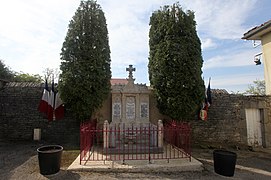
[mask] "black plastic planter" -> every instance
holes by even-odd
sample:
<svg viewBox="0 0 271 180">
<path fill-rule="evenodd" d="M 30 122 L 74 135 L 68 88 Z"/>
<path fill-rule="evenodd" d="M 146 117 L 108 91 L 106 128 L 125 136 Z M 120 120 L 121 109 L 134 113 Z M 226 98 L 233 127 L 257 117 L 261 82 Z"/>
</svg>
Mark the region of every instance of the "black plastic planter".
<svg viewBox="0 0 271 180">
<path fill-rule="evenodd" d="M 234 175 L 235 167 L 236 163 L 237 155 L 236 153 L 224 150 L 214 150 L 213 155 L 214 165 L 214 169 L 216 173 L 224 176 L 228 176 L 230 177 Z"/>
<path fill-rule="evenodd" d="M 39 164 L 40 172 L 41 174 L 46 175 L 54 174 L 60 171 L 61 159 L 62 155 L 63 147 L 58 145 L 46 145 L 48 146 L 43 146 L 37 149 L 38 155 Z"/>
</svg>

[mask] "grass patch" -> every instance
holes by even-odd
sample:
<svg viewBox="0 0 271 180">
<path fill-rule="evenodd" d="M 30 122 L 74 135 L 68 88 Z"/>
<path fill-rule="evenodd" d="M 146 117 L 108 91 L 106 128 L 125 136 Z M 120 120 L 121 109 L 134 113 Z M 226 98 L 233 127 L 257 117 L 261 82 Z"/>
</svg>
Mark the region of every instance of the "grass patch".
<svg viewBox="0 0 271 180">
<path fill-rule="evenodd" d="M 67 169 L 71 164 L 78 156 L 80 154 L 80 150 L 66 150 L 62 152 L 61 166 L 62 168 Z"/>
</svg>

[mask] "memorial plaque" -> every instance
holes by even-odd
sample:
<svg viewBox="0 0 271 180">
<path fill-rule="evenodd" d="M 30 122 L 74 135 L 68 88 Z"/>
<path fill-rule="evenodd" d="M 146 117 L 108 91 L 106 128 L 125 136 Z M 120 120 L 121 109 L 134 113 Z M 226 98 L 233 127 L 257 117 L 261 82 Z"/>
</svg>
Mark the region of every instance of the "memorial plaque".
<svg viewBox="0 0 271 180">
<path fill-rule="evenodd" d="M 141 103 L 140 107 L 142 108 L 140 110 L 141 118 L 147 118 L 149 113 L 148 110 L 148 103 Z"/>
<path fill-rule="evenodd" d="M 114 103 L 113 106 L 113 117 L 120 118 L 121 114 L 121 103 Z"/>
<path fill-rule="evenodd" d="M 134 120 L 135 118 L 135 97 L 127 97 L 126 102 L 126 119 L 129 120 Z"/>
</svg>

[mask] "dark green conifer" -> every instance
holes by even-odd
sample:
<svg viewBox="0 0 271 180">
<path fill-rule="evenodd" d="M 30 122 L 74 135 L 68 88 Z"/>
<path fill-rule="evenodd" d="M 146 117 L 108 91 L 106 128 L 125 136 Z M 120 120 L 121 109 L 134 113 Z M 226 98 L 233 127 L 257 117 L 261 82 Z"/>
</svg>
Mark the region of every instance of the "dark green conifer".
<svg viewBox="0 0 271 180">
<path fill-rule="evenodd" d="M 150 19 L 149 44 L 150 51 L 149 54 L 149 62 L 148 66 L 149 70 L 149 79 L 154 89 L 158 104 L 158 107 L 161 113 L 167 115 L 176 120 L 187 120 L 195 117 L 196 113 L 204 98 L 204 91 L 205 89 L 204 82 L 201 76 L 202 72 L 201 68 L 203 63 L 201 51 L 201 43 L 196 31 L 196 23 L 194 19 L 194 13 L 191 11 L 184 12 L 178 3 L 171 6 L 165 6 L 159 10 L 154 12 L 153 13 Z"/>
<path fill-rule="evenodd" d="M 61 93 L 61 97 L 65 103 L 75 115 L 77 120 L 84 121 L 91 118 L 97 109 L 99 109 L 104 101 L 108 97 L 111 88 L 110 81 L 111 77 L 110 58 L 110 51 L 108 39 L 108 33 L 106 21 L 104 14 L 99 4 L 92 0 L 88 0 L 86 1 L 82 1 L 75 14 L 70 22 L 67 34 L 61 50 L 61 63 L 60 70 L 62 71 L 60 78 L 59 89 Z"/>
</svg>

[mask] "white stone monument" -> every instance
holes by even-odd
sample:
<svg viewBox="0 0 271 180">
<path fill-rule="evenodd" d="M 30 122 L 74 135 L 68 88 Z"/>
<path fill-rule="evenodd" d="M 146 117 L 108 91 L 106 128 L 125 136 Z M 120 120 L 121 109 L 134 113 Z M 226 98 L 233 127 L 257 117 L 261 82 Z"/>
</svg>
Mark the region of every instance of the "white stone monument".
<svg viewBox="0 0 271 180">
<path fill-rule="evenodd" d="M 107 120 L 104 124 L 104 128 L 107 133 L 104 133 L 104 147 L 108 153 L 124 153 L 128 152 L 139 153 L 143 153 L 149 150 L 157 152 L 162 152 L 162 144 L 161 140 L 163 137 L 162 132 L 161 121 L 159 127 L 150 123 L 149 118 L 149 97 L 150 91 L 145 84 L 135 84 L 134 82 L 133 73 L 136 69 L 131 65 L 125 70 L 129 72 L 129 74 L 127 79 L 128 83 L 126 84 L 118 84 L 112 86 L 112 120 L 109 126 Z"/>
<path fill-rule="evenodd" d="M 149 97 L 150 91 L 146 85 L 144 84 L 134 84 L 133 73 L 136 69 L 131 65 L 128 66 L 130 67 L 125 70 L 129 72 L 128 80 L 127 78 L 128 83 L 125 85 L 121 84 L 112 86 L 112 123 L 115 124 L 122 124 L 124 123 L 128 125 L 132 125 L 137 126 L 141 124 L 145 124 L 149 123 Z"/>
</svg>

